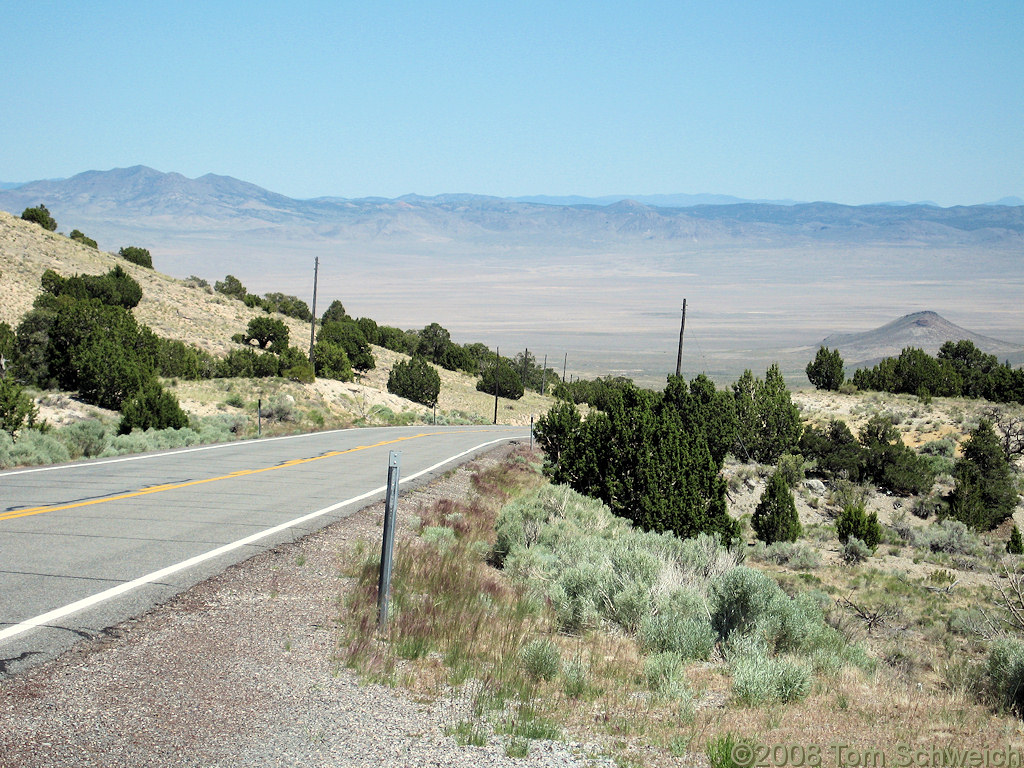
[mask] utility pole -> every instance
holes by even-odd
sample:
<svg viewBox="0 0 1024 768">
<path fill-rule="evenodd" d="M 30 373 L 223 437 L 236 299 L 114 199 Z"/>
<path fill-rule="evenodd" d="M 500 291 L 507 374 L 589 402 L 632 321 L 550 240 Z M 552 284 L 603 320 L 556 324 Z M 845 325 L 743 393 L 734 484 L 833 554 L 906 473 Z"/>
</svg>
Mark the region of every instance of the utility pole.
<svg viewBox="0 0 1024 768">
<path fill-rule="evenodd" d="M 543 374 L 541 390 L 541 395 L 544 396 L 545 392 L 546 379 L 547 365 L 547 355 L 546 353 L 544 359 Z"/>
<path fill-rule="evenodd" d="M 566 379 L 566 373 L 567 357 L 567 353 L 566 351 L 563 365 L 563 369 L 562 382 L 565 383 Z"/>
<path fill-rule="evenodd" d="M 310 337 L 309 358 L 311 365 L 313 364 L 313 351 L 315 340 L 316 310 L 317 287 L 318 279 L 318 272 L 319 258 L 315 257 L 314 283 L 312 305 L 311 333 Z"/>
<path fill-rule="evenodd" d="M 675 375 L 678 377 L 681 373 L 681 367 L 683 347 L 683 340 L 685 324 L 686 306 L 686 299 L 684 298 L 682 302 L 682 314 L 678 345 L 677 361 Z"/>
<path fill-rule="evenodd" d="M 529 355 L 527 347 L 524 352 L 522 381 L 524 393 L 527 385 L 528 361 Z"/>
<path fill-rule="evenodd" d="M 493 423 L 497 425 L 498 405 L 498 377 L 500 361 L 500 347 L 496 347 L 495 377 L 494 390 L 494 419 Z"/>
</svg>

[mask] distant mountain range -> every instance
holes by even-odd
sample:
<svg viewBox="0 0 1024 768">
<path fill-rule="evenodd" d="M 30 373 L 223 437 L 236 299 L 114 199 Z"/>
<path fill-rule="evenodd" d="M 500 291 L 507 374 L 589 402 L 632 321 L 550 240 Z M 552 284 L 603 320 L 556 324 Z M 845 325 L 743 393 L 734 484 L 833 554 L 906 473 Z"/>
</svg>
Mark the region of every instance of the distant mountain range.
<svg viewBox="0 0 1024 768">
<path fill-rule="evenodd" d="M 747 199 L 729 195 L 703 193 L 699 194 L 676 193 L 672 194 L 616 194 L 593 197 L 574 195 L 565 196 L 535 195 L 501 198 L 496 199 L 515 202 L 565 206 L 606 206 L 625 200 L 631 200 L 648 206 L 668 208 L 688 208 L 706 205 L 764 204 L 789 206 L 803 204 L 807 202 L 788 199 Z M 77 180 L 94 182 L 98 176 L 104 176 L 114 183 L 128 175 L 154 179 L 160 176 L 174 177 L 175 184 L 189 180 L 179 174 L 162 174 L 144 165 L 104 172 L 89 171 L 68 179 L 51 179 L 43 181 L 19 182 L 0 181 L 0 190 L 12 190 L 27 187 L 33 192 L 42 188 L 35 186 L 41 183 L 57 184 Z M 906 201 L 885 201 L 868 205 L 897 207 L 914 206 L 940 207 L 935 203 L 930 201 L 910 202 Z M 980 204 L 991 206 L 1024 206 L 1024 197 L 1008 196 L 995 201 Z M 312 200 L 340 202 L 359 201 L 374 201 L 385 202 L 387 198 L 360 198 L 320 197 Z M 212 174 L 191 181 L 202 182 L 214 179 L 221 179 L 250 187 L 254 186 L 229 177 L 219 177 Z M 440 196 L 470 198 L 491 196 L 463 194 Z M 415 194 L 395 199 L 429 199 Z"/>
<path fill-rule="evenodd" d="M 578 374 L 618 372 L 655 384 L 674 368 L 681 298 L 689 297 L 684 372 L 706 371 L 721 381 L 779 360 L 787 374 L 802 377 L 810 346 L 831 328 L 864 329 L 912 309 L 937 309 L 961 323 L 1016 342 L 1024 340 L 1024 205 L 982 205 L 945 208 L 925 204 L 848 206 L 832 203 L 754 202 L 716 196 L 665 195 L 634 198 L 503 198 L 469 194 L 351 199 L 328 197 L 300 201 L 230 177 L 210 174 L 195 179 L 138 166 L 31 183 L 0 191 L 0 208 L 17 216 L 27 207 L 45 203 L 65 233 L 77 228 L 112 252 L 127 244 L 150 248 L 157 268 L 176 277 L 198 275 L 212 282 L 230 273 L 239 277 L 250 291 L 311 296 L 314 257 L 319 258 L 320 302 L 340 298 L 351 313 L 409 329 L 439 321 L 460 341 L 477 341 L 568 358 Z M 872 343 L 843 355 L 849 363 L 900 352 L 900 341 L 880 352 Z"/>
<path fill-rule="evenodd" d="M 897 357 L 905 347 L 915 347 L 933 355 L 937 354 L 941 346 L 948 341 L 969 340 L 985 353 L 994 355 L 1001 361 L 1009 357 L 1019 361 L 1024 347 L 978 334 L 951 323 L 934 311 L 922 311 L 905 315 L 880 327 L 862 333 L 840 333 L 829 335 L 820 344 L 831 349 L 839 349 L 848 366 L 859 367 L 874 365 L 884 357 Z"/>
<path fill-rule="evenodd" d="M 230 177 L 208 174 L 195 179 L 138 166 L 131 168 L 85 172 L 66 180 L 32 182 L 0 192 L 0 207 L 16 215 L 29 206 L 44 202 L 59 222 L 82 230 L 101 241 L 137 232 L 249 234 L 261 238 L 314 239 L 424 243 L 460 242 L 473 245 L 537 245 L 590 247 L 611 242 L 670 244 L 674 241 L 757 244 L 908 242 L 941 245 L 955 244 L 1020 245 L 1024 240 L 1024 207 L 999 205 L 940 208 L 928 205 L 882 205 L 848 206 L 831 203 L 766 203 L 727 198 L 728 203 L 675 207 L 650 204 L 642 200 L 597 198 L 585 203 L 571 202 L 588 198 L 509 199 L 468 194 L 351 199 L 329 197 L 299 201 Z M 643 198 L 680 206 L 685 200 L 723 200 L 718 196 L 670 195 Z"/>
</svg>

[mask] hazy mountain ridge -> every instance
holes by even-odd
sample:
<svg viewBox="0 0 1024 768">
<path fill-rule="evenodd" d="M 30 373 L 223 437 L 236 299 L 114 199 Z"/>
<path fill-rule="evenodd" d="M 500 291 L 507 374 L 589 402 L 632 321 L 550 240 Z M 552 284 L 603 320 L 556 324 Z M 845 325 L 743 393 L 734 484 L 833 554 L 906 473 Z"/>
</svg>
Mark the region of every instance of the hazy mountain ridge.
<svg viewBox="0 0 1024 768">
<path fill-rule="evenodd" d="M 27 206 L 45 203 L 59 220 L 68 219 L 95 236 L 125 225 L 139 229 L 199 229 L 258 232 L 277 229 L 286 237 L 342 238 L 442 242 L 460 239 L 508 244 L 576 244 L 587 247 L 607 241 L 672 243 L 678 241 L 778 243 L 817 242 L 853 243 L 888 242 L 1006 245 L 1017 247 L 1024 243 L 1024 207 L 983 205 L 944 208 L 922 205 L 846 206 L 829 202 L 781 204 L 745 202 L 691 207 L 661 207 L 628 198 L 609 203 L 553 204 L 469 194 L 351 199 L 326 197 L 300 201 L 230 177 L 210 174 L 194 179 L 137 165 L 132 168 L 85 172 L 66 180 L 33 182 L 0 192 L 0 207 L 16 215 Z"/>
</svg>

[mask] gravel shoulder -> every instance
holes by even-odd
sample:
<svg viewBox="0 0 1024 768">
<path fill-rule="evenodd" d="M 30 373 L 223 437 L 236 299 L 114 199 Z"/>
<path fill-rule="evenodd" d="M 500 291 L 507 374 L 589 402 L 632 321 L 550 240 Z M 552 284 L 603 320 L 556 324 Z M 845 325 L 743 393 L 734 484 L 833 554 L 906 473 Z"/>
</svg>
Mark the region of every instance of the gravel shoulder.
<svg viewBox="0 0 1024 768">
<path fill-rule="evenodd" d="M 191 589 L 136 620 L 108 629 L 102 636 L 84 641 L 56 660 L 0 680 L 0 768 L 26 768 L 68 766 L 480 766 L 564 766 L 608 764 L 586 757 L 590 749 L 571 743 L 533 742 L 528 758 L 509 759 L 496 739 L 484 747 L 460 746 L 443 731 L 469 714 L 457 700 L 420 703 L 399 690 L 363 683 L 336 659 L 342 601 L 348 585 L 342 566 L 360 539 L 378 547 L 383 515 L 382 504 L 375 504 L 300 540 L 268 550 Z M 434 482 L 400 497 L 398 531 L 408 534 L 409 517 L 438 498 L 461 498 L 471 493 L 471 470 L 500 461 L 511 448 L 505 445 Z"/>
</svg>

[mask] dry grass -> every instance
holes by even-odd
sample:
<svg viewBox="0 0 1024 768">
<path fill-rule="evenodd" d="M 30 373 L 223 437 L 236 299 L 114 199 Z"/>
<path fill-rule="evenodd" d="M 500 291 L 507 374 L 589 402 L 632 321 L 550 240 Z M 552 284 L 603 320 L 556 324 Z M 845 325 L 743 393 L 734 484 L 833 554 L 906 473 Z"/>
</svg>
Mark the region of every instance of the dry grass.
<svg viewBox="0 0 1024 768">
<path fill-rule="evenodd" d="M 750 743 L 819 746 L 825 765 L 837 765 L 831 744 L 846 744 L 852 750 L 884 752 L 892 765 L 901 747 L 999 748 L 1024 736 L 1019 719 L 993 710 L 981 698 L 981 677 L 968 671 L 983 660 L 984 646 L 979 640 L 947 629 L 952 612 L 991 602 L 993 574 L 978 573 L 946 592 L 933 587 L 964 575 L 926 564 L 920 576 L 900 571 L 887 556 L 860 568 L 826 564 L 808 574 L 764 564 L 790 594 L 810 588 L 824 590 L 838 600 L 828 620 L 849 638 L 866 646 L 877 664 L 871 672 L 847 666 L 836 675 L 820 674 L 806 700 L 788 704 L 745 706 L 734 699 L 730 672 L 719 654 L 707 662 L 690 663 L 685 672 L 689 693 L 669 697 L 652 693 L 643 682 L 643 658 L 634 639 L 608 627 L 579 636 L 560 635 L 545 604 L 532 604 L 485 561 L 499 504 L 537 481 L 524 473 L 521 458 L 510 480 L 507 467 L 478 475 L 474 497 L 464 501 L 441 500 L 420 511 L 422 529 L 449 527 L 455 536 L 409 538 L 400 544 L 404 562 L 392 625 L 382 637 L 365 617 L 374 615 L 377 558 L 372 554 L 363 561 L 357 598 L 348 606 L 349 634 L 343 657 L 371 677 L 410 687 L 424 697 L 471 696 L 478 720 L 457 725 L 480 740 L 526 728 L 515 715 L 524 709 L 530 722 L 575 740 L 598 741 L 622 765 L 675 765 L 702 762 L 708 745 L 727 732 Z M 563 660 L 586 670 L 586 685 L 570 689 L 564 672 L 550 680 L 529 680 L 517 662 L 521 648 L 538 636 L 555 642 Z M 887 618 L 870 629 L 840 598 L 882 613 Z M 899 554 L 909 566 L 915 553 L 905 546 Z"/>
<path fill-rule="evenodd" d="M 76 274 L 100 274 L 120 265 L 142 286 L 143 298 L 133 312 L 139 322 L 149 326 L 157 335 L 183 341 L 220 356 L 232 349 L 231 335 L 245 331 L 249 319 L 261 313 L 236 300 L 128 262 L 110 253 L 98 251 L 0 210 L 0 321 L 16 326 L 39 292 L 41 275 L 49 268 L 65 276 Z M 176 393 L 185 411 L 200 417 L 224 411 L 224 401 L 232 392 L 253 405 L 262 394 L 279 393 L 294 398 L 301 413 L 300 425 L 310 429 L 357 424 L 388 424 L 410 419 L 425 421 L 434 418 L 431 409 L 387 393 L 387 381 L 392 366 L 408 356 L 374 346 L 377 367 L 350 383 L 319 379 L 312 385 L 263 380 L 176 382 Z M 444 418 L 489 424 L 494 418 L 494 398 L 475 389 L 476 378 L 438 368 L 443 383 L 437 410 Z M 530 391 L 519 401 L 499 399 L 498 423 L 524 425 L 547 411 L 553 400 Z M 50 406 L 44 416 L 57 425 L 88 416 L 69 401 L 69 412 Z M 280 314 L 276 316 L 288 325 L 293 344 L 302 347 L 309 336 L 309 325 Z"/>
</svg>

